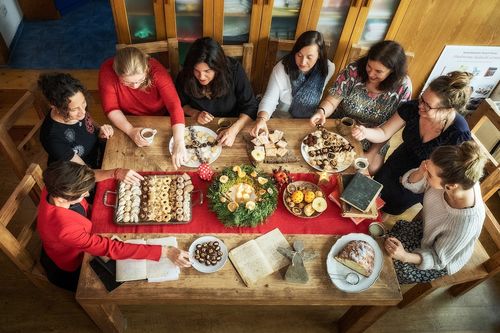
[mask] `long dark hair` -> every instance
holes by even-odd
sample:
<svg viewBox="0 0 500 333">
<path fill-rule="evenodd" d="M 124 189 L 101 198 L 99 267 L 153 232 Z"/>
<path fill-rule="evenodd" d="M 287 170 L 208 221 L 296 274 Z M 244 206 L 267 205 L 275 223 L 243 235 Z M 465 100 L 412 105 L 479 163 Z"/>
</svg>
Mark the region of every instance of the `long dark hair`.
<svg viewBox="0 0 500 333">
<path fill-rule="evenodd" d="M 382 41 L 375 44 L 369 50 L 367 55 L 361 58 L 356 61 L 357 68 L 363 82 L 367 82 L 368 78 L 366 67 L 368 60 L 378 61 L 391 71 L 388 77 L 380 83 L 378 88 L 383 91 L 387 91 L 395 89 L 400 85 L 407 73 L 407 65 L 406 56 L 403 47 L 395 41 L 385 40 L 387 41 Z"/>
<path fill-rule="evenodd" d="M 214 79 L 208 85 L 212 98 L 215 98 L 227 95 L 232 85 L 232 81 L 228 65 L 228 61 L 219 43 L 210 37 L 203 37 L 195 41 L 191 46 L 187 54 L 183 68 L 179 74 L 179 79 L 182 84 L 182 88 L 186 94 L 197 98 L 201 98 L 205 96 L 203 87 L 198 81 L 194 75 L 194 67 L 200 63 L 206 63 L 215 73 Z"/>
<path fill-rule="evenodd" d="M 82 93 L 87 101 L 89 100 L 87 92 L 82 83 L 77 79 L 66 73 L 48 73 L 40 75 L 37 84 L 43 95 L 50 104 L 57 108 L 57 109 L 64 118 L 68 118 L 69 116 L 68 106 L 70 102 L 70 98 L 79 92 Z"/>
<path fill-rule="evenodd" d="M 283 56 L 282 62 L 284 66 L 285 72 L 289 75 L 292 80 L 296 79 L 300 73 L 300 71 L 296 63 L 295 58 L 295 54 L 299 52 L 303 48 L 307 46 L 313 45 L 317 45 L 319 57 L 315 65 L 319 70 L 321 74 L 321 76 L 326 77 L 328 74 L 328 63 L 327 52 L 322 34 L 319 31 L 305 31 L 307 32 L 302 33 L 296 41 L 290 53 L 284 57 Z"/>
</svg>

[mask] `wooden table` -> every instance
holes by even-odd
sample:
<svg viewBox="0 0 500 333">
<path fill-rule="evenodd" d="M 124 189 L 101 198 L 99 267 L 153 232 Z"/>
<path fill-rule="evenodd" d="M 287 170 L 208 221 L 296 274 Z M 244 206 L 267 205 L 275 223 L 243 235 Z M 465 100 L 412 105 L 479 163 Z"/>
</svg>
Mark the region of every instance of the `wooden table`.
<svg viewBox="0 0 500 333">
<path fill-rule="evenodd" d="M 366 329 L 391 307 L 396 305 L 402 298 L 391 258 L 384 257 L 384 264 L 379 279 L 372 287 L 362 293 L 344 293 L 334 286 L 326 273 L 326 260 L 328 252 L 338 236 L 316 235 L 285 235 L 290 242 L 296 239 L 304 240 L 305 248 L 318 252 L 319 257 L 305 264 L 311 278 L 306 285 L 288 283 L 282 279 L 283 271 L 275 273 L 252 287 L 246 287 L 231 263 L 227 262 L 223 269 L 213 274 L 204 274 L 191 269 L 182 269 L 180 280 L 161 283 L 149 283 L 142 281 L 125 283 L 109 294 L 89 266 L 90 256 L 86 254 L 82 268 L 76 298 L 79 303 L 103 332 L 123 332 L 126 326 L 126 322 L 119 308 L 119 304 L 156 304 L 160 303 L 179 304 L 262 305 L 285 306 L 291 305 L 318 306 L 352 306 L 338 322 L 339 332 L 360 332 Z M 173 170 L 167 145 L 171 135 L 168 119 L 153 117 L 129 118 L 133 124 L 157 128 L 159 132 L 152 147 L 138 148 L 122 133 L 118 131 L 108 143 L 103 168 L 125 167 L 140 170 Z M 306 120 L 273 120 L 269 122 L 269 127 L 283 130 L 290 147 L 300 156 L 300 142 L 312 129 Z M 238 137 L 233 147 L 223 149 L 221 156 L 212 165 L 216 170 L 248 160 L 244 141 Z M 216 234 L 230 249 L 258 236 L 254 234 Z M 180 248 L 187 249 L 192 242 L 201 235 L 185 234 L 176 234 L 177 240 Z M 309 172 L 314 170 L 301 159 L 300 162 L 290 164 L 286 167 L 294 172 Z M 120 234 L 121 238 L 148 237 L 159 237 L 163 235 L 154 235 Z M 356 143 L 355 147 L 360 152 L 360 146 Z"/>
<path fill-rule="evenodd" d="M 152 145 L 147 147 L 139 148 L 121 131 L 115 129 L 115 135 L 108 141 L 102 167 L 105 169 L 120 167 L 148 171 L 174 171 L 168 147 L 172 134 L 169 118 L 163 117 L 126 117 L 134 126 L 149 127 L 159 130 Z M 273 119 L 268 122 L 268 126 L 271 130 L 278 129 L 284 132 L 284 136 L 288 143 L 287 148 L 292 149 L 294 154 L 299 158 L 298 162 L 290 163 L 285 166 L 291 172 L 309 172 L 316 171 L 303 160 L 300 150 L 301 142 L 307 134 L 315 130 L 309 123 L 308 119 Z M 241 134 L 250 130 L 254 123 L 251 123 L 239 133 L 232 147 L 223 147 L 222 152 L 218 159 L 210 165 L 216 172 L 234 164 L 250 163 L 246 148 L 246 143 Z M 362 156 L 362 150 L 359 142 L 347 136 L 347 138 L 354 147 L 357 154 Z M 216 131 L 218 127 L 218 117 L 209 124 L 204 126 Z M 326 128 L 335 130 L 338 120 L 328 120 Z M 276 168 L 276 165 L 268 164 L 262 164 L 261 168 L 267 172 L 272 172 L 272 168 Z M 186 126 L 192 125 L 192 117 L 186 117 Z M 180 170 L 191 171 L 196 169 L 184 167 Z M 227 118 L 234 122 L 235 118 Z"/>
</svg>

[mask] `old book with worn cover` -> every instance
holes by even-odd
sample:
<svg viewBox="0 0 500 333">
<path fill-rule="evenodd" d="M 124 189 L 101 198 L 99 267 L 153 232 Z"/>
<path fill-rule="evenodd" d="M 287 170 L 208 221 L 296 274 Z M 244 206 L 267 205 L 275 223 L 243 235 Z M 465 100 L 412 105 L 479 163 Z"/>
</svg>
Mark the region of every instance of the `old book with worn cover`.
<svg viewBox="0 0 500 333">
<path fill-rule="evenodd" d="M 354 176 L 344 189 L 340 197 L 341 200 L 345 202 L 359 210 L 363 212 L 367 212 L 370 208 L 376 199 L 383 187 L 383 185 L 369 177 L 365 175 L 358 172 Z"/>
<path fill-rule="evenodd" d="M 258 280 L 263 278 L 290 264 L 290 260 L 277 251 L 278 247 L 291 248 L 288 242 L 278 228 L 277 228 L 253 240 L 251 240 L 233 249 L 229 253 L 229 257 L 231 261 L 246 285 L 251 286 L 255 284 Z"/>
</svg>

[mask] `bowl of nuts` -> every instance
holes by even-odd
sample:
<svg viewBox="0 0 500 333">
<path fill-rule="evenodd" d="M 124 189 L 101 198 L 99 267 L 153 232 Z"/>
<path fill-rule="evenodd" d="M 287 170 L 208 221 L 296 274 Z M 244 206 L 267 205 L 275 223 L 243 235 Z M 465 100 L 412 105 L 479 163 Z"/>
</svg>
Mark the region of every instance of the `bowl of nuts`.
<svg viewBox="0 0 500 333">
<path fill-rule="evenodd" d="M 217 271 L 223 267 L 228 258 L 228 251 L 226 245 L 219 239 L 213 236 L 202 236 L 194 241 L 189 248 L 190 259 L 193 268 L 202 273 L 212 273 Z"/>
</svg>

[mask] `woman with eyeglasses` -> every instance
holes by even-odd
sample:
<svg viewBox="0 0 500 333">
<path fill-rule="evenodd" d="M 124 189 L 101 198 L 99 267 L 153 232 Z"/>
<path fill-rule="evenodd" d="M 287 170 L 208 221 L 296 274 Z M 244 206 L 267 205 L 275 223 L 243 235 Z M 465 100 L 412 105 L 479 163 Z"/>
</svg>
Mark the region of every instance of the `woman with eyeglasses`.
<svg viewBox="0 0 500 333">
<path fill-rule="evenodd" d="M 218 135 L 218 141 L 220 145 L 232 146 L 237 135 L 248 122 L 256 118 L 258 104 L 253 92 L 250 82 L 242 66 L 236 59 L 226 56 L 220 44 L 210 37 L 205 37 L 196 40 L 190 47 L 185 60 L 184 65 L 176 80 L 176 86 L 185 113 L 195 119 L 197 123 L 204 125 L 210 122 L 216 117 L 239 117 L 228 129 L 220 131 Z"/>
<path fill-rule="evenodd" d="M 255 137 L 262 131 L 268 133 L 267 122 L 272 116 L 279 118 L 310 118 L 321 100 L 323 91 L 333 74 L 335 67 L 333 63 L 328 60 L 326 47 L 322 34 L 317 31 L 307 31 L 299 36 L 289 54 L 283 57 L 274 67 L 269 79 L 265 93 L 259 105 L 259 110 L 257 120 L 251 132 Z"/>
<path fill-rule="evenodd" d="M 113 127 L 106 125 L 100 126 L 94 122 L 88 110 L 86 90 L 80 81 L 65 73 L 41 74 L 38 80 L 38 86 L 49 105 L 50 109 L 40 129 L 40 140 L 48 156 L 48 165 L 58 160 L 71 161 L 81 164 L 85 164 L 95 170 L 95 176 L 98 181 L 110 178 L 118 179 L 127 183 L 137 183 L 144 178 L 135 171 L 121 168 L 108 170 L 100 169 L 106 140 L 113 135 Z"/>
<path fill-rule="evenodd" d="M 394 215 L 400 214 L 413 205 L 422 201 L 423 195 L 409 191 L 402 186 L 400 178 L 406 171 L 419 166 L 421 162 L 427 159 L 436 147 L 444 145 L 457 145 L 472 138 L 467 123 L 461 114 L 465 112 L 467 102 L 471 93 L 470 81 L 473 74 L 458 71 L 454 71 L 433 80 L 418 100 L 413 100 L 402 104 L 391 118 L 381 126 L 376 128 L 367 128 L 363 126 L 356 126 L 352 132 L 353 137 L 359 140 L 367 139 L 371 142 L 384 142 L 388 140 L 399 130 L 404 127 L 402 135 L 403 142 L 389 157 L 382 167 L 375 175 L 375 179 L 384 185 L 380 196 L 386 203 L 383 208 L 384 212 Z"/>
<path fill-rule="evenodd" d="M 187 252 L 171 246 L 128 244 L 91 233 L 92 223 L 87 217 L 89 206 L 85 199 L 95 182 L 94 172 L 86 166 L 70 161 L 58 161 L 53 163 L 44 171 L 43 176 L 45 187 L 42 191 L 38 212 L 37 228 L 42 244 L 41 263 L 47 274 L 49 281 L 62 288 L 72 291 L 76 290 L 79 275 L 84 253 L 88 253 L 94 256 L 106 256 L 112 259 L 147 259 L 157 261 L 164 257 L 168 258 L 175 264 L 181 267 L 190 267 L 189 256 Z"/>
<path fill-rule="evenodd" d="M 432 153 L 429 160 L 423 161 L 418 168 L 412 169 L 403 175 L 402 182 L 407 189 L 424 195 L 422 219 L 410 222 L 401 220 L 396 223 L 389 233 L 384 245 L 386 251 L 393 259 L 399 283 L 406 284 L 428 282 L 443 276 L 456 273 L 468 262 L 473 252 L 476 241 L 480 235 L 485 216 L 485 209 L 480 187 L 479 181 L 482 176 L 486 158 L 475 141 L 466 141 L 459 145 L 437 147 Z"/>
<path fill-rule="evenodd" d="M 407 61 L 403 47 L 396 42 L 388 40 L 374 44 L 365 56 L 350 64 L 340 72 L 332 88 L 329 89 L 327 96 L 323 99 L 310 119 L 312 126 L 324 125 L 327 118 L 331 116 L 338 119 L 345 117 L 349 117 L 362 124 L 366 127 L 376 127 L 387 121 L 396 111 L 398 106 L 411 98 L 412 90 L 411 80 L 407 75 Z M 389 145 L 384 142 L 374 143 L 363 140 L 362 145 L 369 162 L 369 173 L 374 174 L 382 165 Z"/>
<path fill-rule="evenodd" d="M 172 79 L 165 68 L 155 59 L 151 58 L 139 49 L 132 47 L 127 47 L 117 51 L 114 58 L 106 60 L 101 66 L 99 73 L 99 88 L 101 96 L 103 110 L 112 123 L 114 125 L 125 133 L 140 147 L 147 146 L 151 144 L 140 135 L 141 127 L 134 127 L 124 115 L 143 116 L 169 116 L 172 128 L 174 141 L 172 156 L 172 162 L 175 169 L 179 168 L 186 157 L 186 151 L 184 141 L 184 114 Z"/>
</svg>

